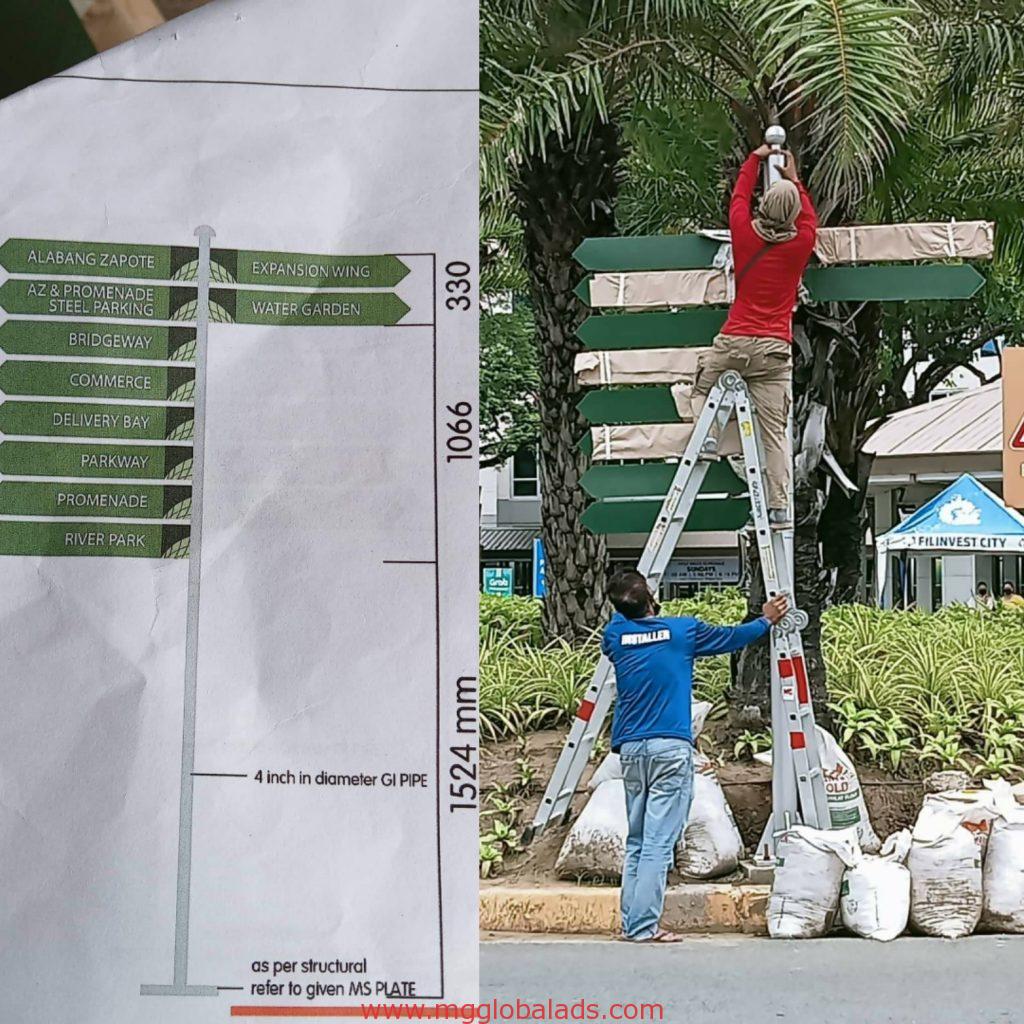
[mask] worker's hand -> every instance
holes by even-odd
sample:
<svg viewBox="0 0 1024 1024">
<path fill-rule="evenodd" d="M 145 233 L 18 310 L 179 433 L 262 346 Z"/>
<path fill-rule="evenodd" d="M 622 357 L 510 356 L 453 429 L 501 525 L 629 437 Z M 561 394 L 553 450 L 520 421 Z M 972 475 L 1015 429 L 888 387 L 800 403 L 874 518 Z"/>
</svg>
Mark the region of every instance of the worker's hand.
<svg viewBox="0 0 1024 1024">
<path fill-rule="evenodd" d="M 760 159 L 765 159 L 773 150 L 768 144 L 763 144 L 752 152 Z"/>
<path fill-rule="evenodd" d="M 785 159 L 785 163 L 780 169 L 783 178 L 794 183 L 798 182 L 799 178 L 796 168 L 795 160 L 791 151 L 784 151 Z"/>
<path fill-rule="evenodd" d="M 776 625 L 784 616 L 789 608 L 789 602 L 787 596 L 780 594 L 763 604 L 763 615 L 772 625 Z"/>
</svg>

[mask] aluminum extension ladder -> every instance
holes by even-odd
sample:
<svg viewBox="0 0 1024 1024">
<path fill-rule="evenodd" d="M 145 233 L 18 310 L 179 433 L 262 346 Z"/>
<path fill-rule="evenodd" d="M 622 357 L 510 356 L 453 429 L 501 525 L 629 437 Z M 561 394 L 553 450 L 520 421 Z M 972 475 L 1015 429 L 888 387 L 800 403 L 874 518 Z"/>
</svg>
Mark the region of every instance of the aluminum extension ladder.
<svg viewBox="0 0 1024 1024">
<path fill-rule="evenodd" d="M 652 591 L 656 593 L 710 464 L 717 457 L 718 441 L 734 412 L 737 418 L 745 471 L 767 597 L 786 594 L 791 606 L 783 620 L 771 629 L 773 765 L 773 811 L 756 854 L 757 861 L 768 864 L 774 861 L 774 835 L 797 821 L 818 828 L 828 828 L 830 821 L 801 635 L 807 623 L 807 614 L 796 608 L 792 580 L 792 530 L 772 530 L 769 525 L 761 438 L 745 382 L 736 371 L 725 371 L 712 388 L 700 414 L 638 564 Z M 524 831 L 523 842 L 528 843 L 551 824 L 569 820 L 572 800 L 614 698 L 614 670 L 608 658 L 601 656 L 532 824 Z"/>
</svg>

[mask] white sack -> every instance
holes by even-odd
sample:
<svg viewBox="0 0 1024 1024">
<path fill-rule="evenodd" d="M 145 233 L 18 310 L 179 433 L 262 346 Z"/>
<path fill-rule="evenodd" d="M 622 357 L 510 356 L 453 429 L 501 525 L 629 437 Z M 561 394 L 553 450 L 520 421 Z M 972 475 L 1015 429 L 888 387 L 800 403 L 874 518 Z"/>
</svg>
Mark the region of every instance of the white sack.
<svg viewBox="0 0 1024 1024">
<path fill-rule="evenodd" d="M 699 753 L 695 759 L 694 792 L 689 818 L 675 852 L 676 867 L 682 873 L 695 878 L 716 878 L 736 870 L 744 854 L 743 843 L 732 812 L 711 762 Z"/>
<path fill-rule="evenodd" d="M 612 752 L 607 754 L 587 784 L 587 788 L 593 792 L 600 784 L 608 779 L 622 779 L 621 759 L 617 753 Z M 707 701 L 693 701 L 691 705 L 691 734 L 695 743 L 702 731 L 708 716 L 712 708 L 712 703 Z"/>
<path fill-rule="evenodd" d="M 981 922 L 986 929 L 1002 932 L 1024 933 L 1024 809 L 1014 800 L 1014 793 L 1008 783 L 988 784 L 996 796 L 996 804 L 1003 816 L 993 822 L 983 869 L 983 906 Z"/>
<path fill-rule="evenodd" d="M 574 822 L 558 856 L 554 867 L 559 878 L 617 880 L 621 879 L 628 828 L 623 780 L 619 779 L 606 779 L 594 791 L 578 819 Z"/>
<path fill-rule="evenodd" d="M 769 935 L 774 938 L 813 938 L 825 935 L 831 927 L 839 908 L 840 890 L 845 868 L 856 863 L 859 853 L 855 829 L 833 830 L 818 830 L 797 824 L 779 835 L 776 848 L 777 862 L 767 914 Z"/>
<path fill-rule="evenodd" d="M 593 792 L 579 818 L 573 824 L 556 861 L 556 874 L 562 878 L 584 878 L 614 880 L 621 879 L 628 829 L 621 761 L 618 754 L 609 754 L 599 767 L 590 783 Z M 712 705 L 705 701 L 694 701 L 691 710 L 691 729 L 695 740 L 700 734 Z M 695 763 L 703 757 L 695 752 Z"/>
<path fill-rule="evenodd" d="M 866 853 L 877 853 L 881 847 L 881 842 L 871 824 L 857 773 L 853 763 L 830 734 L 820 726 L 817 726 L 822 771 L 825 781 L 831 828 L 836 829 L 856 827 L 860 848 Z M 756 760 L 768 765 L 772 764 L 771 750 L 754 755 Z"/>
<path fill-rule="evenodd" d="M 916 930 L 926 935 L 949 938 L 959 938 L 971 934 L 978 925 L 983 907 L 982 868 L 984 841 L 987 837 L 987 827 L 996 815 L 993 804 L 961 793 L 928 794 L 913 830 L 913 840 L 908 861 L 911 877 L 911 922 Z"/>
<path fill-rule="evenodd" d="M 880 856 L 866 856 L 845 871 L 842 884 L 840 905 L 843 925 L 853 934 L 881 941 L 890 941 L 900 935 L 907 926 L 910 911 L 911 875 L 904 863 L 911 844 L 910 830 L 902 830 L 887 838 Z"/>
</svg>

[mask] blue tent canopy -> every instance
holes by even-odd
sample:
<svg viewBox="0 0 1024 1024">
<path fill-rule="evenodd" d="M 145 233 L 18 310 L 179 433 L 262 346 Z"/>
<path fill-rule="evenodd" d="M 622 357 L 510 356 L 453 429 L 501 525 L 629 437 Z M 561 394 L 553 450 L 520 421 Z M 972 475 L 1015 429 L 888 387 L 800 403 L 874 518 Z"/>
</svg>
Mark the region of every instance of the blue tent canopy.
<svg viewBox="0 0 1024 1024">
<path fill-rule="evenodd" d="M 941 553 L 982 553 L 995 555 L 1024 553 L 1024 517 L 1004 504 L 999 497 L 985 487 L 969 474 L 963 474 L 959 479 L 897 526 L 876 540 L 879 604 L 884 591 L 888 559 L 884 556 L 891 551 L 919 551 Z"/>
</svg>

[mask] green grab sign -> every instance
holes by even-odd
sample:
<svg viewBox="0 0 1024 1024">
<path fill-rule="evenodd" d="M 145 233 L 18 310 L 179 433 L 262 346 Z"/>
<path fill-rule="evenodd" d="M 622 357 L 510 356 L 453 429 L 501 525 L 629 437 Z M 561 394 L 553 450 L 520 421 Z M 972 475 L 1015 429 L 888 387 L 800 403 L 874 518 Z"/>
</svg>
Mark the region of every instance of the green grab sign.
<svg viewBox="0 0 1024 1024">
<path fill-rule="evenodd" d="M 110 319 L 195 321 L 197 289 L 150 284 L 72 280 L 45 280 L 9 279 L 0 289 L 0 306 L 9 314 L 86 317 Z"/>
<path fill-rule="evenodd" d="M 183 525 L 139 524 L 87 524 L 28 520 L 24 521 L 0 521 L 0 555 L 17 555 L 168 558 L 188 558 L 190 529 Z"/>
<path fill-rule="evenodd" d="M 513 596 L 513 570 L 509 568 L 500 568 L 488 567 L 483 569 L 482 592 L 493 596 L 502 596 L 509 597 Z"/>
<path fill-rule="evenodd" d="M 214 249 L 211 254 L 211 280 L 217 283 L 233 283 L 253 285 L 305 286 L 313 288 L 364 287 L 394 287 L 410 273 L 409 268 L 396 257 L 389 255 L 367 256 L 325 255 L 261 251 Z"/>
<path fill-rule="evenodd" d="M 175 485 L 70 483 L 3 480 L 0 484 L 0 514 L 4 515 L 155 519 L 188 519 L 191 511 L 191 488 L 186 485 Z"/>
<path fill-rule="evenodd" d="M 26 437 L 115 438 L 125 439 L 187 442 L 193 439 L 194 417 L 192 407 L 133 406 L 63 402 L 7 401 L 0 404 L 0 431 L 9 437 Z"/>
<path fill-rule="evenodd" d="M 191 445 L 152 446 L 148 445 L 121 446 L 110 444 L 37 442 L 4 440 L 0 445 L 0 473 L 7 476 L 148 479 L 169 479 L 186 481 L 191 478 L 193 459 Z"/>
<path fill-rule="evenodd" d="M 0 367 L 0 387 L 7 395 L 42 396 L 58 396 L 72 398 L 112 398 L 182 402 L 193 401 L 195 372 L 193 367 L 133 365 L 102 363 L 73 363 L 7 359 Z"/>
<path fill-rule="evenodd" d="M 95 323 L 78 323 L 36 320 L 9 320 L 0 326 L 0 350 L 9 355 L 44 355 L 74 358 L 119 358 L 143 360 L 195 361 L 196 332 L 194 328 L 151 325 L 134 325 Z"/>
<path fill-rule="evenodd" d="M 211 320 L 228 322 L 282 326 L 390 326 L 395 324 L 409 311 L 409 307 L 396 294 L 388 292 L 332 292 L 310 293 L 248 290 L 226 291 L 217 289 L 210 292 Z"/>
<path fill-rule="evenodd" d="M 0 245 L 0 266 L 12 274 L 54 275 L 105 278 L 124 278 L 172 280 L 182 267 L 196 258 L 196 249 L 141 244 L 29 239 L 12 238 Z"/>
</svg>

